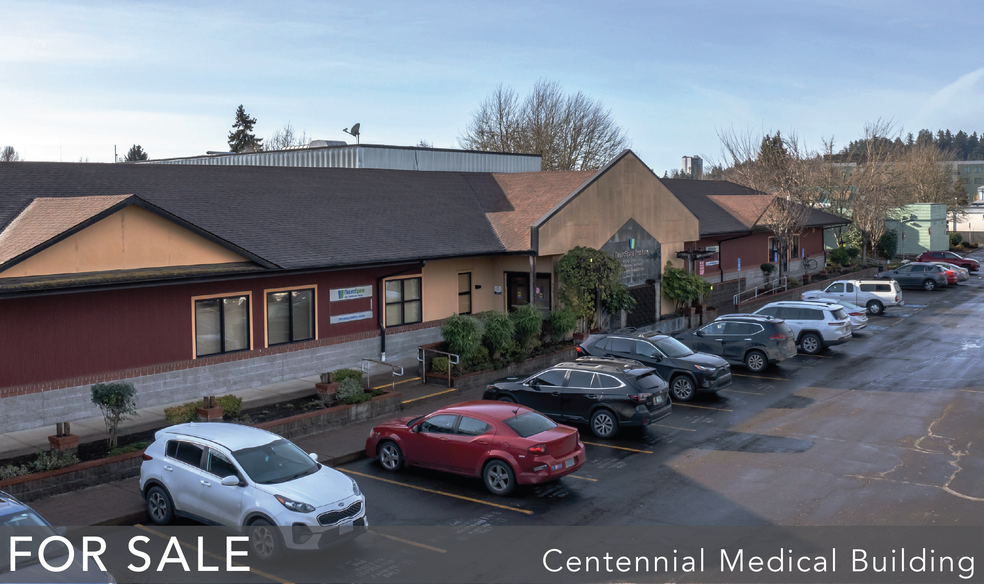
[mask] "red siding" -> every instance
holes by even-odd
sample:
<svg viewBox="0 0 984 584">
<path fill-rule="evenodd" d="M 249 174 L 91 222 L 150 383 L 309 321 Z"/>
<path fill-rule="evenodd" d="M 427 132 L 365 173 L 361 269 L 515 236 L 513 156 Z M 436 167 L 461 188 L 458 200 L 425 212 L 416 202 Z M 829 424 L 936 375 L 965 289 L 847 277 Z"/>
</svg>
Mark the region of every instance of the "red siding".
<svg viewBox="0 0 984 584">
<path fill-rule="evenodd" d="M 768 253 L 768 242 L 771 232 L 755 232 L 746 236 L 728 240 L 730 236 L 719 239 L 713 238 L 704 238 L 693 244 L 687 244 L 688 249 L 705 248 L 709 246 L 720 245 L 720 253 L 705 261 L 719 260 L 720 264 L 713 266 L 705 266 L 704 278 L 720 277 L 722 269 L 725 274 L 733 273 L 738 270 L 738 261 L 740 257 L 742 270 L 747 270 L 756 268 L 762 264 L 772 261 Z M 800 234 L 800 241 L 801 249 L 805 249 L 807 256 L 818 256 L 823 254 L 823 241 L 822 230 L 816 229 L 809 229 Z M 698 267 L 693 270 L 698 274 Z"/>
<path fill-rule="evenodd" d="M 0 300 L 0 388 L 189 360 L 193 358 L 192 317 L 192 297 L 248 291 L 252 292 L 252 346 L 255 351 L 265 347 L 264 290 L 311 285 L 318 285 L 317 312 L 319 339 L 377 331 L 379 311 L 376 278 L 392 272 L 397 268 L 379 269 L 246 279 L 217 282 Z M 373 285 L 374 298 L 329 302 L 329 289 Z M 330 316 L 369 310 L 371 304 L 373 319 L 330 325 Z"/>
</svg>

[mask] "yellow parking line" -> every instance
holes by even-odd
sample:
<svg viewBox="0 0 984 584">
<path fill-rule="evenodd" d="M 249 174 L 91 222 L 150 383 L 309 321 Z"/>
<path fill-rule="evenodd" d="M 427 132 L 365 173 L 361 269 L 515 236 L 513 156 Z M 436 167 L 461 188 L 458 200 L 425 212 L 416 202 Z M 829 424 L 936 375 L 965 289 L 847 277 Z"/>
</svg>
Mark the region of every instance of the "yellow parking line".
<svg viewBox="0 0 984 584">
<path fill-rule="evenodd" d="M 347 473 L 400 486 L 435 494 L 441 495 L 477 503 L 494 507 L 518 512 L 529 515 L 533 514 L 531 511 L 504 505 L 492 503 L 476 499 L 454 494 L 425 488 L 378 477 L 346 469 L 338 468 L 337 470 Z"/>
<path fill-rule="evenodd" d="M 447 550 L 430 546 L 401 538 L 381 533 L 377 531 L 369 530 L 370 533 L 395 541 L 419 547 L 440 553 L 446 553 Z"/>
<path fill-rule="evenodd" d="M 696 431 L 695 429 L 683 428 L 674 427 L 660 424 L 652 424 L 655 426 L 663 427 L 668 428 L 685 431 L 692 431 L 692 432 Z"/>
<path fill-rule="evenodd" d="M 452 392 L 457 391 L 457 390 L 453 388 L 447 390 L 435 393 L 411 399 L 402 401 L 403 404 L 411 403 L 411 402 L 427 398 L 444 394 Z"/>
<path fill-rule="evenodd" d="M 578 475 L 567 475 L 566 479 L 567 478 L 572 478 L 576 479 L 589 481 L 593 482 L 597 482 L 597 479 L 590 478 L 577 476 Z"/>
<path fill-rule="evenodd" d="M 753 395 L 764 395 L 763 393 L 742 391 L 729 389 L 723 389 L 719 391 L 725 391 L 739 393 Z"/>
<path fill-rule="evenodd" d="M 291 584 L 291 582 L 261 571 L 253 567 L 249 567 L 250 572 L 282 584 Z M 135 527 L 164 539 L 171 539 L 167 535 L 139 524 L 135 524 Z M 226 561 L 225 556 L 221 556 L 204 550 L 204 554 L 214 559 L 222 561 Z M 178 540 L 181 545 L 189 549 L 197 550 L 197 547 L 180 540 Z M 246 565 L 236 562 L 231 562 L 237 566 L 244 566 Z"/>
<path fill-rule="evenodd" d="M 706 406 L 700 406 L 691 404 L 683 403 L 674 403 L 673 406 L 676 407 L 688 407 L 704 409 L 708 409 L 718 411 L 723 411 L 730 412 L 734 410 L 729 409 L 708 407 Z"/>
<path fill-rule="evenodd" d="M 753 375 L 732 373 L 733 376 L 753 378 L 763 379 L 776 380 L 787 380 L 783 378 L 770 377 Z"/>
<path fill-rule="evenodd" d="M 386 384 L 372 388 L 373 389 L 384 389 L 384 388 L 409 382 L 416 381 L 420 379 L 420 377 L 416 377 L 414 378 L 408 379 L 388 384 Z"/>
<path fill-rule="evenodd" d="M 583 444 L 598 446 L 640 453 L 652 454 L 652 451 L 641 450 L 624 447 L 597 443 L 582 441 Z"/>
</svg>

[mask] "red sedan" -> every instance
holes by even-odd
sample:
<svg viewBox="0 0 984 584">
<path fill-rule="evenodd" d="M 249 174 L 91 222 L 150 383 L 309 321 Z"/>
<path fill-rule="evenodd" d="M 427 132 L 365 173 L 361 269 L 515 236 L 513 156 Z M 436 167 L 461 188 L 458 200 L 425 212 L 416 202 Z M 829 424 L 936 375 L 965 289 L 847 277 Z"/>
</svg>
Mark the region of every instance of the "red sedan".
<svg viewBox="0 0 984 584">
<path fill-rule="evenodd" d="M 366 442 L 366 454 L 372 458 L 378 458 L 383 467 L 390 471 L 397 471 L 406 466 L 417 466 L 482 478 L 490 491 L 497 495 L 508 495 L 517 484 L 535 484 L 554 480 L 579 470 L 587 459 L 576 429 L 556 423 L 534 410 L 512 403 L 489 401 L 470 401 L 444 408 L 425 416 L 399 418 L 374 427 Z"/>
</svg>

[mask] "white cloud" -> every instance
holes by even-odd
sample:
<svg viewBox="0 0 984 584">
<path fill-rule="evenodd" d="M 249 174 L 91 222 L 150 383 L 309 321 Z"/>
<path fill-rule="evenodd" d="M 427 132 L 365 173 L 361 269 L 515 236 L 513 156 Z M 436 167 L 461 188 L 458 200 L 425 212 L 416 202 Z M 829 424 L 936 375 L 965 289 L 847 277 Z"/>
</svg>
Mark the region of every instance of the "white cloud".
<svg viewBox="0 0 984 584">
<path fill-rule="evenodd" d="M 981 97 L 984 93 L 984 66 L 960 77 L 954 82 L 942 88 L 930 97 L 917 115 L 922 127 L 932 129 L 942 129 L 963 130 L 968 132 L 980 130 L 979 125 L 984 117 L 984 101 Z"/>
</svg>

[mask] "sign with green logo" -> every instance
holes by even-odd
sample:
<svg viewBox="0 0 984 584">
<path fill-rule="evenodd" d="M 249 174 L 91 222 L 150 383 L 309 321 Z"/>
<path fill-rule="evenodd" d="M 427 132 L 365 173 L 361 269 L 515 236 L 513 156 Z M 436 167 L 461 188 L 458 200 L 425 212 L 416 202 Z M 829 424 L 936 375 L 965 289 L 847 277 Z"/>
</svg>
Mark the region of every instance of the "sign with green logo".
<svg viewBox="0 0 984 584">
<path fill-rule="evenodd" d="M 373 290 L 372 284 L 367 286 L 339 289 L 331 289 L 329 296 L 331 302 L 337 301 L 365 298 L 372 298 Z"/>
</svg>

